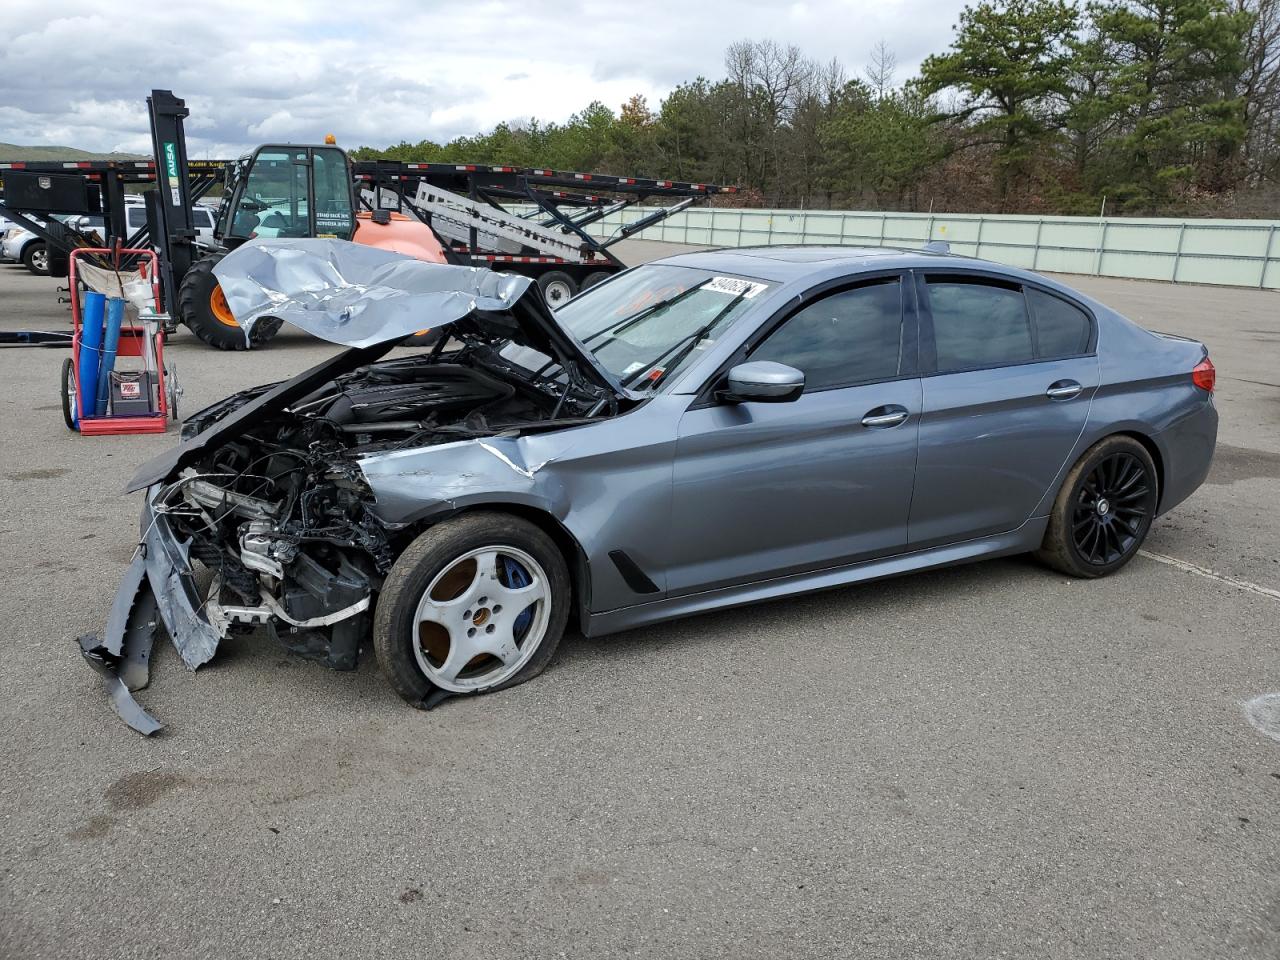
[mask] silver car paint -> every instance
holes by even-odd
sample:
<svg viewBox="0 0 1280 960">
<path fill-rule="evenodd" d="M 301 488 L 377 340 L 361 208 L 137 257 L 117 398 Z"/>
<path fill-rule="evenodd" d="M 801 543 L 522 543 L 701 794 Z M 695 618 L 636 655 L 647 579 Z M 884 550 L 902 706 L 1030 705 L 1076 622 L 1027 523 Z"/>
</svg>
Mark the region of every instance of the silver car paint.
<svg viewBox="0 0 1280 960">
<path fill-rule="evenodd" d="M 1202 481 L 1211 460 L 1218 419 L 1210 398 L 1191 383 L 1189 372 L 1203 353 L 1200 344 L 1160 337 L 1049 278 L 984 262 L 911 251 L 770 248 L 680 255 L 661 262 L 777 283 L 660 395 L 624 416 L 554 432 L 467 442 L 368 457 L 360 462 L 388 523 L 414 523 L 479 506 L 514 508 L 548 518 L 575 544 L 582 629 L 592 636 L 694 612 L 979 558 L 1036 549 L 1062 478 L 1081 453 L 1104 436 L 1130 431 L 1153 445 L 1165 477 L 1162 512 L 1183 499 Z M 790 404 L 699 404 L 699 395 L 767 319 L 834 283 L 884 271 L 979 272 L 1036 284 L 1087 305 L 1097 321 L 1097 355 L 956 374 L 925 376 L 807 394 Z M 886 432 L 860 425 L 865 412 L 890 402 L 904 406 L 911 416 Z M 622 549 L 658 587 L 657 593 L 638 594 L 608 554 Z M 1044 396 L 1047 386 L 1071 378 L 1085 388 L 1065 403 Z"/>
</svg>

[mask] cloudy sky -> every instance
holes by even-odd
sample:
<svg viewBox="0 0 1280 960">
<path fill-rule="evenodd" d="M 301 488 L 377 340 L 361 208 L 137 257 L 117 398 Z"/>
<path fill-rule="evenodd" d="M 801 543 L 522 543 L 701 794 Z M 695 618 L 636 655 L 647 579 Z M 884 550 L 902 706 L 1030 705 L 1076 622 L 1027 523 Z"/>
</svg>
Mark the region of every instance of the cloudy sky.
<svg viewBox="0 0 1280 960">
<path fill-rule="evenodd" d="M 792 3 L 738 2 L 734 0 L 520 3 L 503 0 L 361 0 L 339 4 L 324 0 L 217 0 L 147 5 L 126 16 L 109 16 L 109 4 L 79 0 L 3 0 L 0 45 L 0 143 L 71 145 L 88 150 L 150 153 L 144 98 L 153 87 L 171 89 L 189 104 L 187 131 L 191 157 L 227 157 L 267 140 L 317 141 L 330 131 L 346 147 L 447 139 L 488 129 L 500 121 L 532 117 L 560 122 L 595 98 L 615 108 L 634 92 L 646 95 L 653 107 L 675 84 L 699 76 L 721 77 L 724 47 L 735 40 L 769 38 L 797 45 L 814 59 L 839 58 L 852 73 L 860 73 L 876 41 L 883 39 L 897 55 L 899 80 L 911 74 L 924 56 L 947 46 L 961 0 L 810 0 Z"/>
</svg>

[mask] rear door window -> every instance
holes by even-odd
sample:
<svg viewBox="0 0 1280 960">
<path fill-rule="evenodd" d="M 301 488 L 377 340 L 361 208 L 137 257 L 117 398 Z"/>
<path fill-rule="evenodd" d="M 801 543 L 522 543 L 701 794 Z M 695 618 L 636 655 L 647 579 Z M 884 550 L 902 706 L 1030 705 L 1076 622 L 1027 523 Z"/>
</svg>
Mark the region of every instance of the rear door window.
<svg viewBox="0 0 1280 960">
<path fill-rule="evenodd" d="M 899 375 L 901 369 L 903 328 L 901 280 L 896 277 L 828 295 L 802 309 L 771 334 L 751 355 L 751 360 L 770 360 L 796 368 L 804 373 L 806 391 L 891 379 Z"/>
<path fill-rule="evenodd" d="M 965 278 L 935 277 L 927 280 L 932 318 L 938 373 L 1030 362 L 1035 359 L 1034 340 L 1021 287 Z"/>
</svg>

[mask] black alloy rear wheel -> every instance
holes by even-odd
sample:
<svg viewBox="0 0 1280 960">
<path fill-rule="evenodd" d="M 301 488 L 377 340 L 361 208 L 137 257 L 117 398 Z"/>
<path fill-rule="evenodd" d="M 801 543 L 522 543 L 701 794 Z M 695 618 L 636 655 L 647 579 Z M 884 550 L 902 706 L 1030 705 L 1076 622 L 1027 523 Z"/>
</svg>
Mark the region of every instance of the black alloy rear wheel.
<svg viewBox="0 0 1280 960">
<path fill-rule="evenodd" d="M 1112 436 L 1101 441 L 1084 454 L 1069 473 L 1056 500 L 1039 556 L 1047 564 L 1074 577 L 1093 578 L 1108 575 L 1126 564 L 1140 550 L 1154 518 L 1158 502 L 1158 477 L 1150 454 L 1139 442 L 1128 436 Z"/>
</svg>

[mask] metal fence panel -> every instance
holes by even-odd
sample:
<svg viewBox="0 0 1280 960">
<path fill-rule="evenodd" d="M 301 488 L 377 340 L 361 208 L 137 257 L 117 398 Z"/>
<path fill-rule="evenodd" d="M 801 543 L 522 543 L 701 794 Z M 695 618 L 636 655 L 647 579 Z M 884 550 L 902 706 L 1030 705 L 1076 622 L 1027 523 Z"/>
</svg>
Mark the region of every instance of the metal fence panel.
<svg viewBox="0 0 1280 960">
<path fill-rule="evenodd" d="M 930 240 L 945 240 L 954 252 L 1041 271 L 1213 284 L 1280 288 L 1280 221 L 1203 219 L 1050 217 L 838 211 L 703 208 L 688 209 L 643 232 L 643 237 L 671 242 L 730 247 L 798 243 L 918 248 Z M 630 207 L 596 223 L 590 230 L 604 237 L 641 218 L 653 208 Z"/>
</svg>

